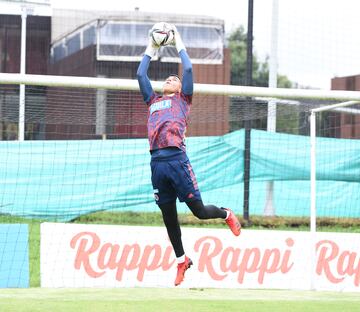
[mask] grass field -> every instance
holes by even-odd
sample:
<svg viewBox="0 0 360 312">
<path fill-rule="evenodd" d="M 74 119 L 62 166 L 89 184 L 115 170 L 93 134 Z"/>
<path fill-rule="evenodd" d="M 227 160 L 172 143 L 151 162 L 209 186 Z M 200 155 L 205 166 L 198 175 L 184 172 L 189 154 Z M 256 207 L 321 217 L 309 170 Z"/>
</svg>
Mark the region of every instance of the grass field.
<svg viewBox="0 0 360 312">
<path fill-rule="evenodd" d="M 119 289 L 53 289 L 32 288 L 28 289 L 3 289 L 0 293 L 0 312 L 41 312 L 45 311 L 50 312 L 71 311 L 84 312 L 139 311 L 143 312 L 152 311 L 160 312 L 165 311 L 170 312 L 175 311 L 188 312 L 192 311 L 197 312 L 227 311 L 256 312 L 334 312 L 344 311 L 353 312 L 360 311 L 360 294 L 348 293 L 318 292 L 304 291 L 264 290 L 206 289 L 143 288 Z"/>
</svg>

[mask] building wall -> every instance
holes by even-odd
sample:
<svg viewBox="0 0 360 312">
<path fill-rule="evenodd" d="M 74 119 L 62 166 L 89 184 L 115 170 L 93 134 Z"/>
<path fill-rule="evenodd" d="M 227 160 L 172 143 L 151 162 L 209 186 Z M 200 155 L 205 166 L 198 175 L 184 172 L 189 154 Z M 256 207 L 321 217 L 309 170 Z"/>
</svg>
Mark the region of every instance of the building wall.
<svg viewBox="0 0 360 312">
<path fill-rule="evenodd" d="M 340 113 L 339 116 L 340 122 L 340 126 L 339 137 L 344 138 L 353 138 L 360 139 L 360 115 L 356 114 L 348 114 Z M 331 81 L 331 89 L 334 90 L 360 91 L 360 75 L 353 75 L 355 76 L 339 77 L 333 78 Z"/>
<path fill-rule="evenodd" d="M 31 129 L 40 129 L 41 135 L 33 133 L 37 130 L 28 130 L 27 138 L 68 139 L 97 137 L 102 134 L 96 128 L 97 118 L 101 118 L 97 109 L 102 106 L 100 102 L 106 100 L 106 117 L 103 121 L 107 124 L 105 131 L 107 135 L 118 137 L 147 137 L 147 109 L 139 92 L 105 90 L 107 91 L 57 88 L 49 88 L 42 90 L 35 95 L 44 99 L 39 102 L 34 100 L 27 101 L 27 111 L 32 112 L 31 105 L 41 103 L 35 117 L 30 114 L 26 115 L 31 121 L 26 120 L 26 128 Z M 52 41 L 81 25 L 99 16 L 99 12 L 74 12 L 67 10 L 56 10 L 53 16 L 27 16 L 27 25 L 26 74 L 44 74 L 68 76 L 101 77 L 115 78 L 136 79 L 136 73 L 139 62 L 96 61 L 96 46 L 89 46 L 53 64 L 50 59 L 50 46 Z M 220 135 L 229 132 L 228 118 L 229 110 L 229 102 L 227 97 L 219 96 L 206 96 L 196 95 L 193 100 L 191 118 L 187 135 Z M 0 72 L 15 73 L 20 72 L 21 22 L 21 15 L 0 15 Z M 224 65 L 212 65 L 194 64 L 194 82 L 199 83 L 230 84 L 230 56 L 229 51 L 225 49 Z M 153 61 L 149 69 L 149 77 L 153 80 L 163 81 L 170 73 L 181 73 L 182 69 L 178 63 L 169 63 Z M 0 139 L 7 139 L 6 128 L 17 129 L 17 118 L 14 117 L 9 126 L 0 121 Z M 16 93 L 11 97 L 14 102 L 9 106 L 16 107 L 18 100 L 18 89 L 14 88 L 8 92 Z M 145 13 L 133 12 L 127 18 L 143 19 Z M 208 22 L 203 16 L 197 22 Z M 177 16 L 182 22 L 187 16 Z M 27 93 L 27 98 L 34 96 Z M 0 112 L 6 117 L 7 112 Z"/>
<path fill-rule="evenodd" d="M 50 20 L 50 16 L 27 16 L 27 22 L 26 45 L 26 74 L 46 74 L 47 72 L 50 49 L 51 31 Z M 5 73 L 20 73 L 21 44 L 21 16 L 0 14 L 0 72 Z M 18 120 L 19 88 L 15 86 L 11 88 L 8 86 L 0 89 L 1 98 L 0 103 L 0 140 L 12 140 L 17 139 Z M 43 114 L 46 95 L 41 89 L 27 86 L 26 89 L 26 108 L 25 139 L 39 139 L 43 138 L 42 133 L 44 118 Z M 36 116 L 31 114 L 32 110 L 36 112 Z"/>
<path fill-rule="evenodd" d="M 339 90 L 356 91 L 360 91 L 360 75 L 354 75 L 356 76 L 339 77 L 333 78 L 331 81 L 331 89 L 334 90 Z"/>
<path fill-rule="evenodd" d="M 46 74 L 49 57 L 51 29 L 50 23 L 50 17 L 36 16 L 27 16 L 26 61 L 26 73 L 31 74 Z M 0 72 L 11 73 L 16 73 L 20 72 L 21 35 L 21 16 L 15 15 L 0 15 Z"/>
<path fill-rule="evenodd" d="M 147 137 L 147 109 L 139 92 L 106 90 L 106 133 L 108 137 Z M 136 71 L 140 62 L 96 61 L 96 46 L 90 46 L 71 55 L 49 66 L 49 74 L 56 75 L 99 77 L 131 79 L 136 79 Z M 212 96 L 194 95 L 193 104 L 187 136 L 220 135 L 229 132 L 229 100 L 227 96 Z M 224 49 L 224 63 L 219 65 L 207 64 L 193 64 L 194 83 L 230 84 L 230 53 L 229 49 Z M 182 68 L 178 63 L 167 63 L 156 61 L 151 61 L 148 74 L 151 80 L 163 81 L 170 73 L 177 73 L 181 76 Z M 70 113 L 66 108 L 69 102 L 73 101 L 75 97 L 65 95 L 66 103 L 54 100 L 49 90 L 48 109 L 61 111 L 61 120 L 66 120 L 65 116 Z M 95 109 L 90 110 L 89 105 L 96 106 L 96 95 L 83 108 L 76 102 L 76 109 L 71 109 L 71 115 L 79 115 L 79 121 L 86 110 L 89 119 L 95 120 Z M 62 134 L 58 137 L 66 138 L 70 125 L 62 125 L 62 129 L 58 124 L 55 128 L 60 129 Z M 96 138 L 95 125 L 91 127 L 79 127 L 84 131 L 91 131 Z M 53 130 L 50 138 L 56 138 L 56 134 Z M 91 134 L 81 133 L 85 138 Z"/>
<path fill-rule="evenodd" d="M 9 73 L 16 73 L 20 71 L 20 45 L 21 23 L 21 16 L 5 15 L 0 15 L 0 72 Z"/>
<path fill-rule="evenodd" d="M 96 47 L 93 45 L 85 48 L 77 52 L 66 58 L 64 58 L 57 62 L 56 63 L 50 62 L 48 70 L 48 74 L 52 75 L 73 76 L 95 77 L 97 73 L 96 72 Z"/>
<path fill-rule="evenodd" d="M 101 135 L 96 136 L 95 128 L 96 110 L 95 104 L 96 102 L 96 90 L 92 89 L 74 88 L 60 88 L 51 87 L 47 88 L 45 122 L 45 139 L 62 139 L 66 140 L 71 139 L 89 139 L 100 138 Z"/>
<path fill-rule="evenodd" d="M 359 115 L 351 114 L 341 114 L 341 137 L 344 138 L 353 138 L 360 139 L 360 117 Z"/>
<path fill-rule="evenodd" d="M 188 131 L 188 135 L 191 136 L 222 135 L 229 132 L 229 106 L 230 104 L 228 96 L 204 95 L 195 95 L 193 98 L 192 111 Z M 230 85 L 231 67 L 230 49 L 224 48 L 224 63 L 217 65 L 193 64 L 194 83 L 211 84 L 219 84 Z M 181 65 L 178 72 L 181 73 Z"/>
</svg>

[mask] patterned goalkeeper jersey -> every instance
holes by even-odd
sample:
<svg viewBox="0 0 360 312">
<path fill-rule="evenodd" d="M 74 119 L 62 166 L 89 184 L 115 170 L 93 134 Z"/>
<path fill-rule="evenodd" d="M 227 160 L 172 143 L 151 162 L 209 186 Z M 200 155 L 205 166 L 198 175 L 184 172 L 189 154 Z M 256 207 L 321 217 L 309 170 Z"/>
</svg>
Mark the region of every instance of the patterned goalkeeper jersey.
<svg viewBox="0 0 360 312">
<path fill-rule="evenodd" d="M 154 92 L 147 74 L 151 58 L 150 56 L 145 54 L 138 67 L 137 76 L 140 88 L 144 101 L 148 106 L 148 120 L 147 124 L 148 130 L 148 135 L 150 146 L 150 151 L 171 147 L 175 147 L 179 148 L 185 152 L 185 135 L 192 97 L 193 91 L 193 79 L 191 62 L 187 53 L 184 49 L 179 52 L 183 68 L 182 81 L 182 88 L 180 92 L 172 96 L 162 96 Z"/>
<path fill-rule="evenodd" d="M 186 152 L 185 141 L 185 135 L 192 97 L 191 95 L 186 95 L 181 92 L 171 96 L 162 96 L 155 93 L 154 92 L 148 103 L 148 121 L 147 125 L 148 131 L 148 137 L 151 151 L 167 147 L 177 147 Z"/>
</svg>

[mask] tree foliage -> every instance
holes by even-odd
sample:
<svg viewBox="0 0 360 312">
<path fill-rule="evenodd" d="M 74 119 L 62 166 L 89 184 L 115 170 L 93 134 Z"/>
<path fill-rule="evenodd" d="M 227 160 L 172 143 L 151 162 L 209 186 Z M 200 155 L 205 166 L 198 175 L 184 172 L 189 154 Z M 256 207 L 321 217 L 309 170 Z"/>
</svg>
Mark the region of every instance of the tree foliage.
<svg viewBox="0 0 360 312">
<path fill-rule="evenodd" d="M 229 35 L 228 40 L 228 46 L 231 52 L 231 84 L 236 85 L 246 85 L 246 71 L 247 49 L 247 34 L 246 34 L 243 26 L 239 26 Z M 253 82 L 253 86 L 266 87 L 268 86 L 269 68 L 268 57 L 264 62 L 260 62 L 255 54 L 253 54 L 253 63 L 252 68 Z M 278 75 L 278 87 L 288 88 L 292 87 L 292 83 L 286 76 L 282 75 Z"/>
</svg>

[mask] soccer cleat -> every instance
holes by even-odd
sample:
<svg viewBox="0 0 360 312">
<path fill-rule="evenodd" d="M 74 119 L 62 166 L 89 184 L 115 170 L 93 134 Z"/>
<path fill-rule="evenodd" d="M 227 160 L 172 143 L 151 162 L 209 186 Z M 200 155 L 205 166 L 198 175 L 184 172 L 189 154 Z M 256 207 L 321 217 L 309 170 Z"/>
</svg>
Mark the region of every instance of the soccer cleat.
<svg viewBox="0 0 360 312">
<path fill-rule="evenodd" d="M 177 267 L 177 275 L 175 281 L 175 286 L 179 286 L 184 279 L 185 271 L 190 268 L 193 263 L 191 259 L 186 256 L 185 255 L 185 260 L 183 263 L 179 263 Z"/>
<path fill-rule="evenodd" d="M 231 209 L 227 208 L 223 208 L 230 213 L 229 214 L 229 215 L 225 220 L 232 232 L 235 236 L 239 236 L 241 231 L 241 225 L 238 219 Z"/>
</svg>

